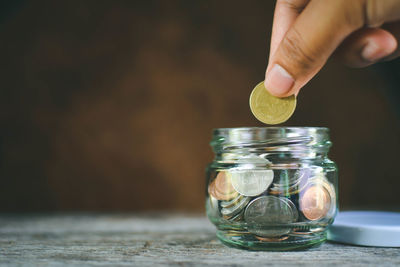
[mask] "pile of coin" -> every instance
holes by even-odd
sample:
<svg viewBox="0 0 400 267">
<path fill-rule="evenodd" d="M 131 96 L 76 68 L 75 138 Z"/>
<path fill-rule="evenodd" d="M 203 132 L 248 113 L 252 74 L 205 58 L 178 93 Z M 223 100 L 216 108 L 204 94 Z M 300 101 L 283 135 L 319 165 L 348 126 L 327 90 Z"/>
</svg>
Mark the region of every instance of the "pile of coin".
<svg viewBox="0 0 400 267">
<path fill-rule="evenodd" d="M 293 170 L 250 169 L 230 168 L 232 169 L 219 171 L 214 180 L 209 184 L 208 189 L 211 204 L 208 208 L 208 212 L 229 222 L 242 223 L 247 230 L 261 240 L 271 238 L 280 240 L 285 235 L 289 234 L 293 228 L 291 224 L 298 222 L 304 222 L 324 220 L 333 216 L 336 208 L 336 196 L 334 186 L 330 183 L 321 170 L 313 170 L 308 168 Z"/>
</svg>

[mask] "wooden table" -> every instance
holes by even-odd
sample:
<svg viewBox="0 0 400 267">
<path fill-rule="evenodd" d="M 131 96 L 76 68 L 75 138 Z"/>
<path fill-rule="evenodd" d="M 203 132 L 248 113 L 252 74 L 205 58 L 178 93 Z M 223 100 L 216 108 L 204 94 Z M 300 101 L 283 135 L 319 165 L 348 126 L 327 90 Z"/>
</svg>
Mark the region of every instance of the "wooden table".
<svg viewBox="0 0 400 267">
<path fill-rule="evenodd" d="M 267 265 L 284 266 L 319 266 L 323 265 L 348 266 L 400 266 L 400 248 L 380 248 L 349 246 L 340 244 L 326 243 L 319 247 L 310 250 L 297 252 L 251 252 L 227 247 L 223 245 L 216 239 L 214 226 L 203 216 L 172 214 L 122 215 L 118 214 L 112 215 L 86 214 L 76 215 L 57 214 L 59 215 L 0 215 L 0 265 L 47 266 L 83 266 L 87 265 L 106 266 L 157 266 L 161 265 L 184 266 L 236 266 L 240 265 L 253 266 Z"/>
</svg>

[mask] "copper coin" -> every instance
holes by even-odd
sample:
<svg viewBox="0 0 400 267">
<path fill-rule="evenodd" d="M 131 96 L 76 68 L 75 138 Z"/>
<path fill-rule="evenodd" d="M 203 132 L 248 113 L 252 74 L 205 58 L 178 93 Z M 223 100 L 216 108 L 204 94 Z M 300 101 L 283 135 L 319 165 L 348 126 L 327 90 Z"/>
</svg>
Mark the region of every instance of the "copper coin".
<svg viewBox="0 0 400 267">
<path fill-rule="evenodd" d="M 213 196 L 215 198 L 219 200 L 223 200 L 225 201 L 230 200 L 237 196 L 238 194 L 232 185 L 230 179 L 225 173 L 226 172 L 219 172 L 217 176 L 213 182 L 209 184 L 208 190 L 209 194 Z"/>
<path fill-rule="evenodd" d="M 280 242 L 285 240 L 289 238 L 289 236 L 275 237 L 263 237 L 255 235 L 256 238 L 261 241 L 266 242 Z"/>
<path fill-rule="evenodd" d="M 222 194 L 230 194 L 236 192 L 236 191 L 232 185 L 230 177 L 229 178 L 226 174 L 226 172 L 219 172 L 215 180 L 215 184 L 216 188 L 215 189 Z"/>
<path fill-rule="evenodd" d="M 332 201 L 331 202 L 331 197 L 329 193 L 326 188 L 322 185 L 313 185 L 307 188 L 305 192 L 302 195 L 300 199 L 300 208 L 305 217 L 310 220 L 317 220 L 325 217 L 330 209 Z"/>
</svg>

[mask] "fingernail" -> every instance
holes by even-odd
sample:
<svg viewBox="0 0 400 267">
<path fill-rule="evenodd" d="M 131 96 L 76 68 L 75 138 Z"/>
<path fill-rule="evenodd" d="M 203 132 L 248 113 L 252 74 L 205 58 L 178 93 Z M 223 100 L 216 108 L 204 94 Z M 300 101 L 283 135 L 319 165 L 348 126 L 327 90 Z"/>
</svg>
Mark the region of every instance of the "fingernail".
<svg viewBox="0 0 400 267">
<path fill-rule="evenodd" d="M 364 60 L 369 62 L 373 62 L 377 61 L 382 58 L 388 56 L 388 54 L 386 50 L 380 48 L 375 42 L 371 41 L 367 43 L 367 44 L 362 50 L 361 55 Z"/>
<path fill-rule="evenodd" d="M 265 86 L 270 93 L 278 96 L 286 94 L 292 87 L 295 81 L 291 75 L 281 66 L 279 64 L 275 64 L 272 69 L 268 72 L 265 81 Z"/>
</svg>

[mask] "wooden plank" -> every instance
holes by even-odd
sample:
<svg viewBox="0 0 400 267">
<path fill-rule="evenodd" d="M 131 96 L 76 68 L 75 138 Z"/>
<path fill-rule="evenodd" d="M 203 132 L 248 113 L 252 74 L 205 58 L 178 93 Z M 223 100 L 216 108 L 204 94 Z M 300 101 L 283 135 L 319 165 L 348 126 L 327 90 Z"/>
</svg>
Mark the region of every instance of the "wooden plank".
<svg viewBox="0 0 400 267">
<path fill-rule="evenodd" d="M 252 252 L 230 248 L 223 245 L 215 238 L 215 229 L 204 216 L 152 214 L 138 216 L 130 215 L 104 215 L 89 214 L 85 215 L 46 215 L 0 216 L 0 265 L 17 265 L 36 266 L 40 265 L 61 266 L 104 265 L 122 266 L 126 265 L 147 266 L 175 265 L 192 266 L 227 266 L 242 265 L 253 266 L 257 265 L 286 266 L 314 266 L 329 265 L 362 266 L 368 265 L 383 266 L 400 266 L 400 248 L 379 248 L 350 246 L 339 244 L 327 243 L 317 248 L 305 251 L 289 252 Z"/>
</svg>

